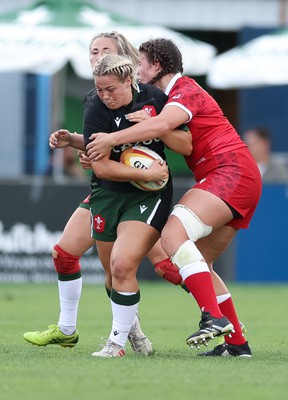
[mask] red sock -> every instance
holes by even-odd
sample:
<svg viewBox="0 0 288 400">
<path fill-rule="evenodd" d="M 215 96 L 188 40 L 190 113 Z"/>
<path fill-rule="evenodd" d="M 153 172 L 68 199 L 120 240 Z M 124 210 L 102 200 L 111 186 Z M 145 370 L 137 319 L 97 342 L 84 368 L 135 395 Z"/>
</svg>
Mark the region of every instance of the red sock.
<svg viewBox="0 0 288 400">
<path fill-rule="evenodd" d="M 246 340 L 242 332 L 233 302 L 231 297 L 228 298 L 228 299 L 224 301 L 219 304 L 219 307 L 221 311 L 229 320 L 233 325 L 234 327 L 235 332 L 225 336 L 225 342 L 230 344 L 239 345 L 243 344 L 247 341 Z"/>
<path fill-rule="evenodd" d="M 216 318 L 220 318 L 223 316 L 217 302 L 214 288 L 210 272 L 201 272 L 188 276 L 185 280 L 185 284 L 197 302 L 201 310 L 205 312 L 210 312 L 210 314 Z"/>
</svg>

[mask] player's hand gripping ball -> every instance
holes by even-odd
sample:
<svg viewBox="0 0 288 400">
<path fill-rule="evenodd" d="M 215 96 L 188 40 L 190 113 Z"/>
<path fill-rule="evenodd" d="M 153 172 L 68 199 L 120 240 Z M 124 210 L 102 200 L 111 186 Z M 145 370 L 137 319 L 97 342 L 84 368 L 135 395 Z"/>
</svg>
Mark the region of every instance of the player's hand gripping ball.
<svg viewBox="0 0 288 400">
<path fill-rule="evenodd" d="M 127 148 L 121 155 L 120 161 L 126 165 L 138 168 L 142 168 L 146 169 L 150 167 L 153 162 L 158 159 L 163 160 L 161 156 L 154 151 L 144 146 L 135 146 Z M 156 191 L 160 190 L 166 186 L 168 180 L 168 177 L 160 182 L 148 181 L 150 182 L 142 181 L 131 181 L 130 183 L 134 186 L 144 191 Z"/>
</svg>

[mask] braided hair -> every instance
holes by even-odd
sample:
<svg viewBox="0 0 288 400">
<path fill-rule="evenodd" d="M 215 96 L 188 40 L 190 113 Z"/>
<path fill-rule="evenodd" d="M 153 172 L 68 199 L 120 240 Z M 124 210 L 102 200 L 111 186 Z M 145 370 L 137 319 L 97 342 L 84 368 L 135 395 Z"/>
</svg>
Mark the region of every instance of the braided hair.
<svg viewBox="0 0 288 400">
<path fill-rule="evenodd" d="M 114 75 L 123 83 L 129 76 L 131 79 L 133 88 L 137 88 L 136 77 L 135 70 L 131 61 L 127 58 L 123 57 L 119 55 L 111 54 L 106 54 L 93 66 L 93 75 L 94 77 Z"/>
<path fill-rule="evenodd" d="M 164 76 L 170 73 L 183 73 L 183 69 L 182 54 L 178 48 L 171 40 L 163 38 L 156 39 L 152 39 L 141 44 L 138 51 L 146 53 L 149 62 L 152 63 L 159 62 L 162 69 L 155 77 L 151 79 L 149 83 L 153 84 Z"/>
</svg>

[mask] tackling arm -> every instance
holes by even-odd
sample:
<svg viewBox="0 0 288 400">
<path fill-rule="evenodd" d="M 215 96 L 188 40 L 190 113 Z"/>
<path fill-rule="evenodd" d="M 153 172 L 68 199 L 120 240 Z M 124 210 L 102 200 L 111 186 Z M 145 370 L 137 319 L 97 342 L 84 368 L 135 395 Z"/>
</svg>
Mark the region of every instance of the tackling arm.
<svg viewBox="0 0 288 400">
<path fill-rule="evenodd" d="M 166 134 L 170 132 L 174 129 L 186 123 L 188 118 L 187 113 L 179 107 L 175 106 L 170 106 L 164 108 L 159 115 L 152 118 L 147 119 L 136 124 L 131 127 L 115 132 L 109 134 L 99 133 L 91 135 L 92 142 L 87 145 L 87 153 L 90 158 L 98 160 L 110 151 L 114 146 L 122 144 L 149 140 L 155 138 L 161 138 Z"/>
</svg>

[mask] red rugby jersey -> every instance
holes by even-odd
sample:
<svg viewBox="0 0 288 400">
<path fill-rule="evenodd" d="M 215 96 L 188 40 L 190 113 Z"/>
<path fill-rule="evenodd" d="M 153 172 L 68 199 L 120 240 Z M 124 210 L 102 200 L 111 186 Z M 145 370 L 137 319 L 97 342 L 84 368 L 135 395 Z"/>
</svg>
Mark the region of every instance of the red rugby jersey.
<svg viewBox="0 0 288 400">
<path fill-rule="evenodd" d="M 190 156 L 184 157 L 189 168 L 194 172 L 195 176 L 202 175 L 204 169 L 208 168 L 207 162 L 210 166 L 208 170 L 211 168 L 211 161 L 215 155 L 226 153 L 246 146 L 232 125 L 224 115 L 220 107 L 210 94 L 206 91 L 193 79 L 177 74 L 171 81 L 166 90 L 168 96 L 168 100 L 165 107 L 173 105 L 181 108 L 187 112 L 188 116 L 186 124 L 190 130 L 192 135 L 193 150 Z M 197 170 L 200 168 L 201 172 Z"/>
</svg>

